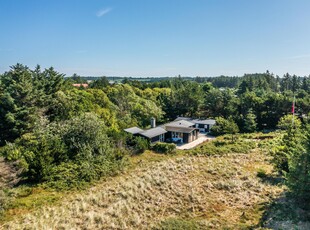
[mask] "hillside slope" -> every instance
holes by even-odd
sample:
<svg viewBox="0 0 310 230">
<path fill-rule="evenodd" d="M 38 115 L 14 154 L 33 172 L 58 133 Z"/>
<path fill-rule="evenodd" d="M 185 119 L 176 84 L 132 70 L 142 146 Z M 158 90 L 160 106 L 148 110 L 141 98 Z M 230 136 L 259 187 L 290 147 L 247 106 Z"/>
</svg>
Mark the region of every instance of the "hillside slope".
<svg viewBox="0 0 310 230">
<path fill-rule="evenodd" d="M 51 207 L 46 207 L 4 225 L 4 229 L 18 229 L 22 228 L 31 229 L 148 229 L 158 227 L 162 222 L 180 219 L 193 221 L 203 229 L 208 228 L 215 229 L 230 228 L 237 229 L 256 226 L 261 218 L 263 213 L 262 205 L 276 197 L 282 192 L 283 188 L 262 181 L 256 174 L 260 170 L 271 171 L 271 166 L 267 163 L 264 155 L 257 150 L 247 154 L 234 154 L 223 156 L 204 157 L 200 156 L 181 156 L 150 164 L 141 165 L 127 174 L 116 177 L 109 181 L 100 183 L 84 193 L 67 198 L 61 206 Z"/>
</svg>

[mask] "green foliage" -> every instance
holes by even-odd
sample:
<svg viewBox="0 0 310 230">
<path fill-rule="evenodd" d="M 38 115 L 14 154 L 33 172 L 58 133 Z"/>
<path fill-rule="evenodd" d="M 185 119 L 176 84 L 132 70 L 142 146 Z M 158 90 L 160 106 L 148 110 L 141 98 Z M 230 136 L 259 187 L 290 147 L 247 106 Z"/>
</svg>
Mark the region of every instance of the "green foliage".
<svg viewBox="0 0 310 230">
<path fill-rule="evenodd" d="M 248 153 L 253 149 L 256 147 L 256 143 L 239 137 L 233 143 L 229 137 L 226 141 L 226 139 L 222 138 L 219 140 L 212 141 L 199 147 L 189 150 L 189 153 L 195 155 L 205 155 L 209 156 L 214 155 L 219 155 L 235 153 Z"/>
<path fill-rule="evenodd" d="M 227 119 L 226 119 L 222 117 L 218 117 L 217 119 L 216 117 L 216 125 L 214 125 L 211 129 L 211 133 L 216 136 L 226 134 L 235 134 L 239 132 L 239 129 L 237 125 L 231 118 Z"/>
<path fill-rule="evenodd" d="M 139 96 L 135 93 L 133 88 L 129 85 L 125 84 L 126 85 L 116 85 L 113 87 L 107 88 L 106 91 L 107 95 L 113 104 L 117 105 L 117 116 L 123 118 L 119 120 L 119 126 L 122 128 L 127 128 L 131 126 L 135 126 L 138 124 L 143 127 L 148 126 L 150 117 L 154 117 L 158 120 L 160 120 L 163 114 L 162 110 L 156 103 L 151 100 L 145 99 Z"/>
<path fill-rule="evenodd" d="M 150 145 L 149 141 L 146 139 L 142 137 L 138 136 L 128 135 L 127 138 L 126 143 L 129 148 L 132 152 L 132 154 L 138 154 L 142 153 L 146 150 L 149 149 Z"/>
<path fill-rule="evenodd" d="M 302 207 L 309 209 L 310 195 L 310 171 L 309 167 L 310 157 L 310 126 L 308 125 L 301 128 L 289 128 L 286 132 L 284 136 L 276 143 L 274 148 L 272 152 L 273 157 L 273 161 L 277 169 L 281 172 L 283 172 L 287 181 L 287 184 L 291 191 L 294 198 L 297 199 Z"/>
<path fill-rule="evenodd" d="M 168 94 L 162 94 L 159 99 L 161 102 L 165 115 L 166 119 L 169 120 L 174 119 L 179 116 L 197 116 L 202 108 L 204 100 L 204 90 L 207 90 L 203 86 L 195 82 L 185 81 L 179 78 L 175 78 L 170 81 L 171 87 L 171 92 Z"/>
<path fill-rule="evenodd" d="M 151 149 L 155 151 L 156 152 L 160 153 L 169 154 L 174 153 L 176 149 L 176 145 L 172 143 L 165 143 L 161 142 L 157 142 L 151 146 Z"/>
<path fill-rule="evenodd" d="M 297 128 L 297 129 L 301 127 L 301 122 L 299 118 L 290 114 L 288 115 L 284 115 L 286 116 L 281 117 L 280 121 L 278 123 L 277 127 L 283 130 L 288 130 L 293 128 Z"/>
<path fill-rule="evenodd" d="M 266 170 L 260 168 L 259 170 L 258 168 L 257 175 L 258 177 L 262 178 L 266 178 L 267 176 Z"/>
<path fill-rule="evenodd" d="M 80 183 L 87 182 L 98 179 L 102 176 L 111 175 L 118 171 L 122 166 L 122 156 L 118 154 L 117 150 L 113 148 L 106 134 L 106 126 L 94 114 L 87 114 L 67 121 L 63 123 L 51 123 L 43 124 L 35 129 L 35 133 L 22 136 L 15 144 L 9 145 L 3 151 L 7 159 L 16 160 L 21 160 L 24 164 L 25 175 L 32 181 L 43 182 L 63 188 L 75 186 Z"/>
<path fill-rule="evenodd" d="M 36 120 L 36 109 L 35 104 L 37 100 L 36 96 L 37 92 L 33 84 L 33 80 L 31 72 L 28 67 L 18 64 L 12 67 L 10 71 L 1 76 L 0 97 L 0 145 L 2 145 L 7 141 L 13 141 L 21 135 L 31 130 L 32 126 Z"/>
<path fill-rule="evenodd" d="M 217 124 L 211 129 L 215 135 L 231 134 L 223 141 L 211 143 L 207 149 L 201 148 L 192 151 L 196 154 L 222 154 L 234 152 L 248 152 L 255 143 L 237 140 L 232 144 L 230 140 L 240 130 L 244 132 L 275 128 L 278 122 L 280 128 L 290 130 L 301 127 L 296 115 L 294 127 L 290 127 L 290 117 L 282 115 L 289 113 L 294 95 L 296 99 L 296 113 L 303 118 L 302 122 L 307 123 L 305 115 L 310 113 L 310 99 L 309 95 L 310 77 L 302 77 L 286 74 L 282 79 L 268 72 L 260 74 L 247 74 L 242 77 L 188 78 L 183 77 L 156 79 L 126 79 L 123 84 L 110 85 L 106 77 L 94 80 L 88 89 L 79 89 L 72 87 L 72 83 L 86 83 L 86 79 L 75 74 L 69 79 L 64 79 L 64 75 L 51 68 L 43 70 L 38 66 L 33 70 L 18 63 L 0 77 L 0 139 L 1 153 L 8 160 L 16 160 L 24 171 L 24 175 L 33 181 L 43 182 L 59 188 L 75 186 L 97 179 L 101 176 L 113 174 L 122 167 L 125 148 L 126 137 L 121 134 L 123 129 L 132 126 L 149 127 L 149 117 L 155 117 L 159 123 L 172 120 L 179 115 L 206 118 L 217 117 Z M 297 164 L 308 159 L 303 155 L 301 156 L 296 153 L 305 153 L 306 144 L 295 145 L 291 143 L 304 143 L 305 139 L 296 134 L 284 138 L 283 142 L 275 143 L 271 147 L 274 151 L 274 161 L 279 171 L 301 173 L 295 169 Z M 137 138 L 133 146 L 139 153 L 150 147 L 145 139 Z M 158 152 L 168 152 L 172 151 L 165 145 L 158 144 Z M 261 140 L 260 145 L 266 148 Z"/>
<path fill-rule="evenodd" d="M 56 93 L 60 90 L 64 88 L 64 82 L 63 75 L 58 73 L 52 68 L 46 69 L 42 72 L 38 65 L 34 71 L 32 71 L 26 66 L 19 64 L 13 66 L 10 71 L 1 76 L 0 83 L 0 145 L 3 145 L 7 141 L 13 141 L 17 138 L 33 129 L 35 122 L 48 110 L 48 106 Z"/>
<path fill-rule="evenodd" d="M 309 166 L 310 162 L 310 125 L 309 125 L 301 130 L 288 131 L 288 135 L 294 135 L 296 142 L 290 143 L 286 143 L 287 149 L 288 160 L 288 164 L 289 170 L 286 176 L 287 178 L 288 185 L 291 190 L 296 198 L 300 201 L 303 207 L 310 209 L 309 203 L 310 201 L 310 170 Z"/>
<path fill-rule="evenodd" d="M 109 81 L 106 77 L 102 77 L 98 79 L 93 81 L 90 85 L 91 88 L 102 89 L 110 85 L 109 82 Z"/>
<path fill-rule="evenodd" d="M 238 109 L 239 103 L 238 98 L 236 98 L 234 91 L 230 89 L 222 89 L 212 88 L 205 96 L 205 104 L 204 108 L 206 112 L 208 117 L 222 117 L 227 118 L 231 116 L 236 117 L 238 113 Z"/>
<path fill-rule="evenodd" d="M 243 130 L 246 132 L 252 132 L 256 131 L 257 125 L 256 121 L 256 117 L 252 110 L 249 110 L 244 119 L 244 123 Z"/>
</svg>

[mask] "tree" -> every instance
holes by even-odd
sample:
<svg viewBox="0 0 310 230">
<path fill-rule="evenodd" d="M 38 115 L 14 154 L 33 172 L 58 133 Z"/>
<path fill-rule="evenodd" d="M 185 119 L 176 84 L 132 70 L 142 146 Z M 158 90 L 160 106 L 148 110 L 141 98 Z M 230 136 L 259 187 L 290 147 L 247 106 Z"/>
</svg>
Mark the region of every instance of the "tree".
<svg viewBox="0 0 310 230">
<path fill-rule="evenodd" d="M 2 89 L 0 93 L 0 145 L 2 145 L 7 141 L 13 141 L 20 136 L 25 133 L 31 130 L 33 125 L 37 118 L 36 107 L 35 107 L 37 100 L 37 91 L 33 83 L 33 78 L 31 72 L 28 67 L 20 64 L 11 67 L 11 71 L 4 73 L 1 77 L 1 84 L 0 88 Z"/>
<path fill-rule="evenodd" d="M 90 85 L 91 88 L 102 89 L 110 85 L 109 82 L 109 81 L 106 77 L 102 77 L 92 82 Z"/>
<path fill-rule="evenodd" d="M 299 118 L 290 114 L 288 115 L 284 115 L 286 116 L 281 117 L 280 121 L 278 123 L 277 127 L 283 130 L 289 130 L 293 128 L 300 128 L 301 126 L 301 122 Z"/>
<path fill-rule="evenodd" d="M 18 160 L 22 162 L 24 167 L 24 171 L 29 180 L 37 182 L 42 182 L 46 181 L 51 182 L 61 181 L 66 186 L 71 186 L 75 183 L 77 184 L 84 181 L 91 181 L 99 178 L 103 175 L 113 173 L 121 164 L 122 156 L 118 154 L 118 149 L 112 147 L 111 142 L 107 135 L 107 127 L 95 114 L 87 113 L 77 117 L 73 118 L 64 122 L 43 122 L 37 125 L 33 132 L 25 134 L 13 144 L 6 145 L 2 151 L 5 157 L 12 160 Z"/>
<path fill-rule="evenodd" d="M 244 125 L 243 130 L 246 132 L 254 132 L 256 129 L 257 125 L 256 121 L 256 117 L 252 110 L 249 110 L 244 119 Z"/>
<path fill-rule="evenodd" d="M 310 200 L 310 166 L 309 168 L 310 162 L 310 124 L 300 131 L 295 129 L 294 132 L 301 132 L 296 135 L 296 140 L 292 143 L 290 143 L 290 147 L 287 149 L 288 159 L 288 165 L 289 169 L 287 175 L 287 182 L 289 187 L 293 193 L 295 197 L 299 200 L 303 207 L 308 209 L 310 208 L 309 204 Z M 288 133 L 289 136 L 292 131 L 291 129 Z"/>
<path fill-rule="evenodd" d="M 217 117 L 219 118 L 216 118 L 216 123 L 211 129 L 212 134 L 215 135 L 231 134 L 232 136 L 232 140 L 234 140 L 234 134 L 238 133 L 239 131 L 239 129 L 237 125 L 233 120 L 232 118 L 226 119 L 221 117 Z"/>
<path fill-rule="evenodd" d="M 86 83 L 87 83 L 87 80 L 82 78 L 82 77 L 78 75 L 75 73 L 70 77 L 70 81 L 71 80 L 75 83 L 81 84 Z"/>
</svg>

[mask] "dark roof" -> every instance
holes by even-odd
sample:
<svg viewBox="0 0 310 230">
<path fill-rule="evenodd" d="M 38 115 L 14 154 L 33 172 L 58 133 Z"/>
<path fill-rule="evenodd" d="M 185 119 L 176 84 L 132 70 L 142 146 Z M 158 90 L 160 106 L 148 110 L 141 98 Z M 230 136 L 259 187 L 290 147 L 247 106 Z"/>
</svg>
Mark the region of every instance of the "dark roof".
<svg viewBox="0 0 310 230">
<path fill-rule="evenodd" d="M 161 127 L 155 127 L 157 128 L 152 128 L 147 130 L 140 133 L 139 134 L 148 138 L 152 138 L 160 135 L 163 134 L 167 133 L 167 131 Z"/>
<path fill-rule="evenodd" d="M 167 126 L 165 126 L 165 128 L 167 131 L 176 132 L 187 133 L 191 133 L 194 129 L 195 131 L 195 128 L 183 127 Z"/>
<path fill-rule="evenodd" d="M 216 121 L 212 119 L 208 119 L 202 120 L 196 119 L 191 121 L 194 123 L 197 124 L 214 125 L 216 122 Z"/>
<path fill-rule="evenodd" d="M 142 132 L 145 131 L 137 127 L 132 127 L 130 128 L 124 129 L 124 131 L 125 131 L 132 134 L 137 134 Z"/>
<path fill-rule="evenodd" d="M 165 128 L 167 126 L 182 127 L 187 127 L 194 126 L 195 124 L 189 121 L 185 120 L 177 120 L 179 121 L 175 121 L 165 124 Z"/>
</svg>

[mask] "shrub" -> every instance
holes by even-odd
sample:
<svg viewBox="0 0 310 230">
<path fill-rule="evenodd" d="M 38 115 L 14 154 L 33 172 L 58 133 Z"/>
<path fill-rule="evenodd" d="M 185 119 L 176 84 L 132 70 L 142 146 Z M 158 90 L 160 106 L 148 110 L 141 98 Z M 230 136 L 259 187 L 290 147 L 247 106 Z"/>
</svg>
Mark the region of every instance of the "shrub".
<svg viewBox="0 0 310 230">
<path fill-rule="evenodd" d="M 256 143 L 255 142 L 239 140 L 235 142 L 233 142 L 223 139 L 225 140 L 216 140 L 208 143 L 192 150 L 190 150 L 190 153 L 196 155 L 209 155 L 207 156 L 214 155 L 220 155 L 232 153 L 249 153 L 252 149 L 256 147 Z"/>
<path fill-rule="evenodd" d="M 262 178 L 266 178 L 267 176 L 266 170 L 265 170 L 261 168 L 259 169 L 258 169 L 257 173 L 257 177 Z"/>
<path fill-rule="evenodd" d="M 227 119 L 221 118 L 223 117 L 219 117 L 217 118 L 216 119 L 216 123 L 211 129 L 211 133 L 216 136 L 226 134 L 231 134 L 233 135 L 239 132 L 239 128 L 235 122 L 234 122 L 232 118 Z"/>
<path fill-rule="evenodd" d="M 152 150 L 154 150 L 156 152 L 160 153 L 169 154 L 175 152 L 176 146 L 175 144 L 171 143 L 166 143 L 158 142 L 153 145 L 152 146 Z"/>
<path fill-rule="evenodd" d="M 25 174 L 29 180 L 37 182 L 45 182 L 53 187 L 62 188 L 78 187 L 78 183 L 82 185 L 86 182 L 98 179 L 102 176 L 113 174 L 123 167 L 123 155 L 120 150 L 113 147 L 106 133 L 106 128 L 103 122 L 98 119 L 95 115 L 87 114 L 80 117 L 74 118 L 65 122 L 45 124 L 40 126 L 31 134 L 27 134 L 14 143 L 5 148 L 4 155 L 11 160 L 19 160 L 24 163 Z"/>
<path fill-rule="evenodd" d="M 148 140 L 144 138 L 140 137 L 134 137 L 134 149 L 136 153 L 142 153 L 146 150 L 149 149 L 150 145 Z"/>
</svg>

